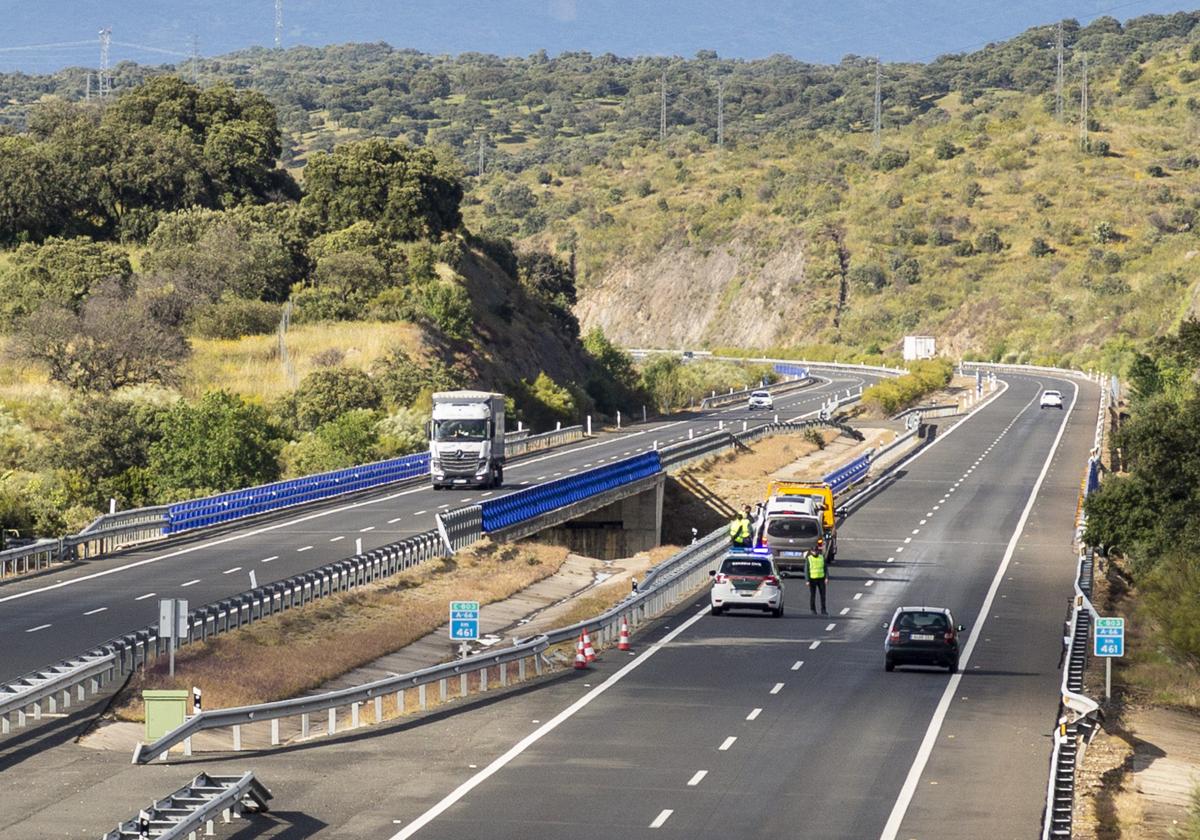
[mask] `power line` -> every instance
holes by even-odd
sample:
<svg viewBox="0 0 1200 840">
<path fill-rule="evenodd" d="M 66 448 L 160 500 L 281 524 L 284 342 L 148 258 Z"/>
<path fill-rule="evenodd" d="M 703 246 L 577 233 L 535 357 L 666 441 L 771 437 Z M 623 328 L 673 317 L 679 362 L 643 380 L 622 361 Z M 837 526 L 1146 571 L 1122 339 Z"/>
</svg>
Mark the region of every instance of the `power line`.
<svg viewBox="0 0 1200 840">
<path fill-rule="evenodd" d="M 1064 103 L 1063 98 L 1064 68 L 1064 50 L 1063 27 L 1061 20 L 1056 27 L 1056 50 L 1057 62 L 1055 96 L 1055 112 L 1057 121 L 1061 122 L 1063 118 Z"/>
<path fill-rule="evenodd" d="M 661 97 L 660 120 L 660 142 L 665 144 L 667 128 L 667 101 L 666 78 L 666 72 L 664 71 L 661 77 Z"/>
<path fill-rule="evenodd" d="M 92 39 L 87 41 L 63 42 L 3 47 L 0 47 L 0 53 L 27 51 L 42 51 L 52 49 L 77 48 L 86 47 L 93 47 L 95 43 Z"/>
<path fill-rule="evenodd" d="M 127 42 L 115 41 L 110 41 L 114 45 L 149 52 L 180 57 L 188 57 L 190 53 L 146 45 Z"/>
<path fill-rule="evenodd" d="M 874 150 L 877 154 L 881 149 L 882 117 L 881 74 L 881 62 L 876 56 L 875 65 L 872 144 Z"/>
<path fill-rule="evenodd" d="M 1081 109 L 1080 130 L 1080 150 L 1087 151 L 1089 142 L 1088 139 L 1088 109 L 1089 105 L 1088 76 L 1088 61 L 1087 54 L 1083 52 L 1082 57 Z"/>
<path fill-rule="evenodd" d="M 100 47 L 100 63 L 98 77 L 98 95 L 101 100 L 107 98 L 111 92 L 111 78 L 109 74 L 109 54 L 111 42 L 111 27 L 106 27 L 99 31 Z"/>
</svg>

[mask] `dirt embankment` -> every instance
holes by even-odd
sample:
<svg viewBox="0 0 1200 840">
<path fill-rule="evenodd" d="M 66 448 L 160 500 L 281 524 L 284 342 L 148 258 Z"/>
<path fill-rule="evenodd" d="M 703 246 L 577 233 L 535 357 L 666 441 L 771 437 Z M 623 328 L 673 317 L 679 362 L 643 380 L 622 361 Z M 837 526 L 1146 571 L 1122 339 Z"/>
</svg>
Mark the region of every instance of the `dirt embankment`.
<svg viewBox="0 0 1200 840">
<path fill-rule="evenodd" d="M 830 292 L 817 289 L 814 281 L 806 276 L 804 248 L 797 242 L 762 253 L 751 244 L 752 239 L 738 239 L 705 251 L 686 245 L 665 248 L 648 264 L 618 265 L 597 282 L 582 289 L 575 311 L 585 328 L 599 325 L 610 339 L 625 346 L 662 347 L 722 345 L 757 349 L 797 342 L 796 325 L 807 323 L 817 330 L 830 320 L 822 305 L 829 300 Z"/>
<path fill-rule="evenodd" d="M 1114 660 L 1113 699 L 1104 705 L 1104 725 L 1084 754 L 1077 779 L 1074 836 L 1078 840 L 1197 840 L 1200 836 L 1200 674 L 1194 666 L 1173 661 L 1165 651 L 1156 647 L 1150 618 L 1137 608 L 1137 594 L 1117 563 L 1100 561 L 1092 598 L 1102 615 L 1126 615 L 1126 658 Z M 1093 658 L 1085 675 L 1085 693 L 1100 700 L 1104 695 L 1104 663 Z"/>
</svg>

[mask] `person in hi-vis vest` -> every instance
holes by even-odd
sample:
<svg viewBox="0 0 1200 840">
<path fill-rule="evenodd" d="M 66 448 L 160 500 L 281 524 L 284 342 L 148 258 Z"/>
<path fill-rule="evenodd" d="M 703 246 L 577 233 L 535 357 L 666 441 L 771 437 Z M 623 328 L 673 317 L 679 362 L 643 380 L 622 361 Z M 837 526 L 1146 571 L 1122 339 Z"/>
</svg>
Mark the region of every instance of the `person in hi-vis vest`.
<svg viewBox="0 0 1200 840">
<path fill-rule="evenodd" d="M 816 598 L 819 591 L 821 606 L 821 615 L 828 615 L 826 605 L 826 564 L 824 555 L 823 541 L 818 540 L 817 547 L 809 552 L 805 564 L 805 576 L 810 592 L 810 609 L 816 615 Z"/>
</svg>

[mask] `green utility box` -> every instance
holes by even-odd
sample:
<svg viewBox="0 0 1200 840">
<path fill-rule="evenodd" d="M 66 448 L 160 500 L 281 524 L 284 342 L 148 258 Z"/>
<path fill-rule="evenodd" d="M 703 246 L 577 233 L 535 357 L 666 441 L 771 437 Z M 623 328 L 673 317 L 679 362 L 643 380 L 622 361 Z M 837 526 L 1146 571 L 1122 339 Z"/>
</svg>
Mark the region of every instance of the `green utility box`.
<svg viewBox="0 0 1200 840">
<path fill-rule="evenodd" d="M 143 690 L 143 697 L 145 708 L 145 735 L 147 743 L 151 743 L 184 723 L 186 719 L 189 694 L 188 690 Z"/>
</svg>

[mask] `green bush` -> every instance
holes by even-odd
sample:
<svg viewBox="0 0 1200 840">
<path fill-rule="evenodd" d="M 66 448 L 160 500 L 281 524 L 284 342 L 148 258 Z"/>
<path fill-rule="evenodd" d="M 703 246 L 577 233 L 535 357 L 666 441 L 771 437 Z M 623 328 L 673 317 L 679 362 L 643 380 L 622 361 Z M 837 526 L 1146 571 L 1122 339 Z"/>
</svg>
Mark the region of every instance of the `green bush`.
<svg viewBox="0 0 1200 840">
<path fill-rule="evenodd" d="M 293 313 L 292 318 L 297 324 L 307 324 L 324 322 L 354 320 L 362 314 L 361 304 L 345 299 L 337 289 L 311 286 L 298 287 L 292 294 Z"/>
<path fill-rule="evenodd" d="M 512 393 L 517 411 L 517 417 L 525 422 L 527 426 L 538 431 L 552 430 L 557 422 L 567 426 L 578 422 L 580 413 L 575 395 L 567 388 L 558 384 L 544 372 L 540 372 L 532 383 L 525 380 L 516 383 Z"/>
<path fill-rule="evenodd" d="M 221 300 L 214 303 L 202 304 L 193 309 L 189 316 L 190 332 L 196 336 L 209 339 L 236 339 L 244 336 L 270 334 L 278 328 L 281 308 L 278 304 L 223 295 Z"/>
<path fill-rule="evenodd" d="M 911 406 L 925 396 L 942 388 L 950 382 L 953 376 L 953 363 L 944 359 L 934 359 L 911 362 L 908 374 L 892 379 L 885 379 L 865 390 L 862 399 L 864 404 L 877 408 L 885 414 L 890 415 Z"/>
<path fill-rule="evenodd" d="M 379 460 L 379 435 L 377 414 L 368 408 L 349 411 L 305 434 L 297 441 L 285 446 L 280 456 L 286 476 L 300 476 L 329 471 Z"/>
<path fill-rule="evenodd" d="M 470 298 L 465 289 L 459 284 L 450 282 L 434 282 L 424 287 L 421 291 L 418 299 L 421 310 L 440 331 L 449 338 L 462 340 L 470 337 L 473 320 Z"/>
<path fill-rule="evenodd" d="M 887 172 L 904 167 L 909 161 L 909 153 L 906 151 L 900 151 L 892 149 L 884 149 L 874 156 L 871 167 L 878 171 Z"/>
<path fill-rule="evenodd" d="M 317 370 L 310 373 L 304 378 L 292 396 L 296 423 L 299 429 L 310 431 L 348 412 L 358 409 L 378 409 L 381 404 L 381 394 L 375 382 L 364 372 L 354 368 L 338 367 Z"/>
<path fill-rule="evenodd" d="M 279 448 L 279 432 L 262 407 L 244 402 L 241 398 L 223 391 L 208 392 L 195 403 L 179 402 L 164 414 L 161 423 L 161 438 L 150 445 L 148 455 L 148 471 L 153 477 L 159 501 L 165 503 L 183 498 L 270 482 L 280 477 L 276 458 Z"/>
</svg>

